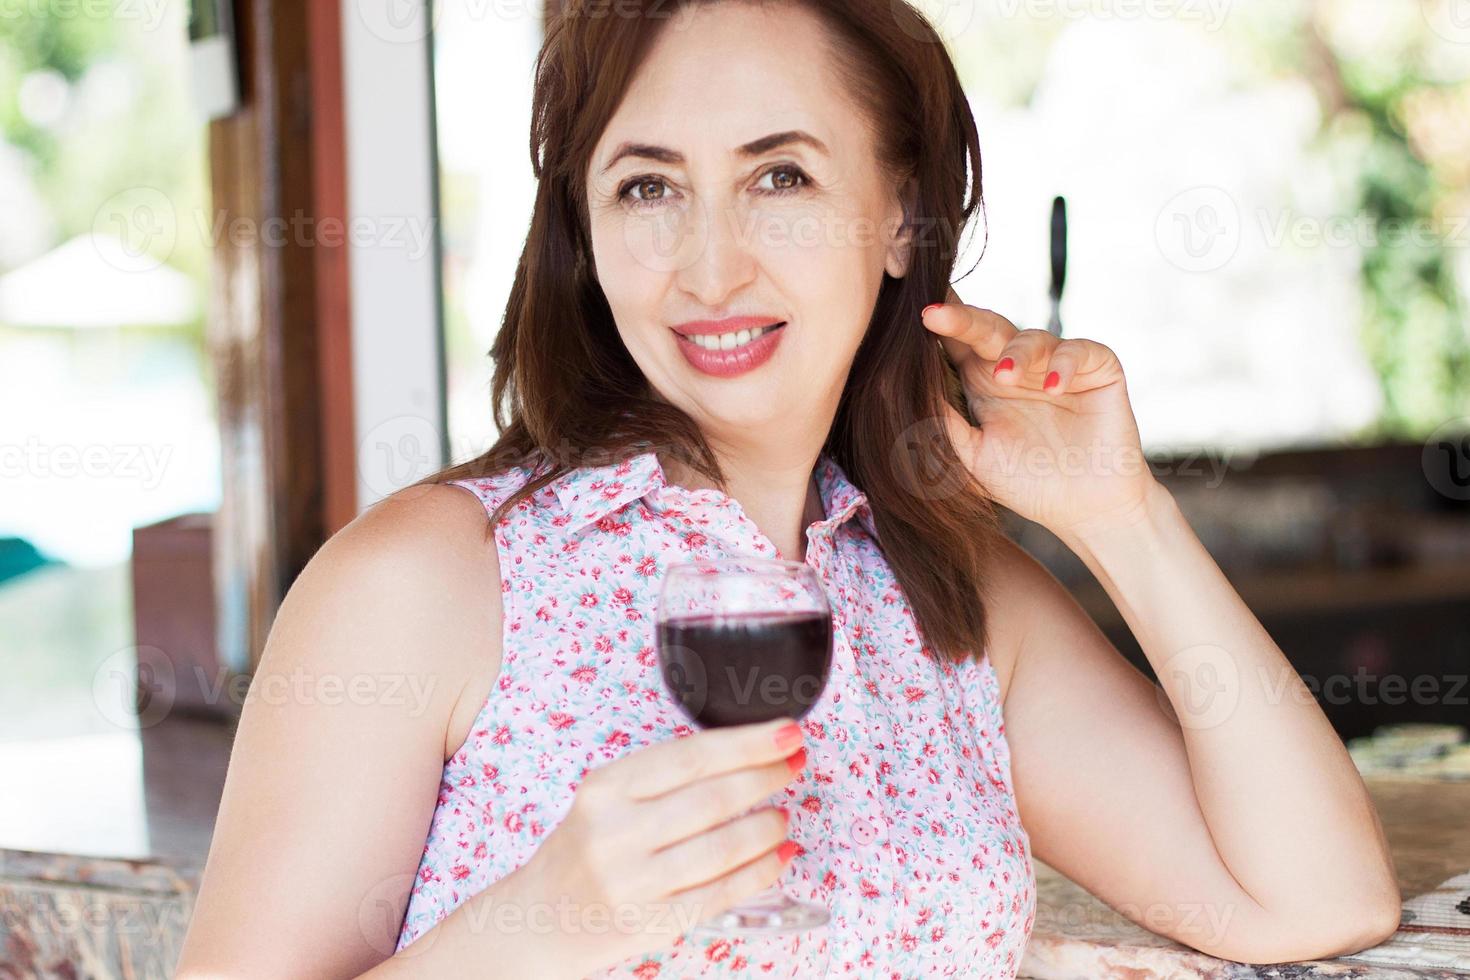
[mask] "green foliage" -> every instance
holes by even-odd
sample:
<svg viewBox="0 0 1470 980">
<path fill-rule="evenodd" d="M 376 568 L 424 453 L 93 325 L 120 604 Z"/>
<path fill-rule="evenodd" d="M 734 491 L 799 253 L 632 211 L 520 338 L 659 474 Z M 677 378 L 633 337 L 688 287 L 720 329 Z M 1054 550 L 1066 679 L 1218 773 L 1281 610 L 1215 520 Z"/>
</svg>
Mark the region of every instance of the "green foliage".
<svg viewBox="0 0 1470 980">
<path fill-rule="evenodd" d="M 94 16 L 95 4 L 27 4 L 19 15 L 0 17 L 0 137 L 24 154 L 34 186 L 55 221 L 55 244 L 95 229 L 104 206 L 117 195 L 148 187 L 162 193 L 172 207 L 166 255 L 158 256 L 193 277 L 203 296 L 208 264 L 206 129 L 189 104 L 183 71 L 186 36 L 181 8 L 175 5 L 160 22 L 149 23 L 138 17 Z M 53 81 L 64 78 L 67 104 L 58 119 L 32 119 L 22 109 L 22 93 L 28 78 Z M 193 328 L 202 343 L 203 318 Z"/>
</svg>

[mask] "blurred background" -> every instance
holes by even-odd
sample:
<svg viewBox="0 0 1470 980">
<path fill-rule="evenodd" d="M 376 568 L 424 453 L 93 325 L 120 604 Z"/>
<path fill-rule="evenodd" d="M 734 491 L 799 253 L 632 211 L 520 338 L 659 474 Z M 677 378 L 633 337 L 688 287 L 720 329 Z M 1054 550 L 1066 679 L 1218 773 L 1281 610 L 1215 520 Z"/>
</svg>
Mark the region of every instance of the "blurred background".
<svg viewBox="0 0 1470 980">
<path fill-rule="evenodd" d="M 57 855 L 202 857 L 238 704 L 280 596 L 319 544 L 377 498 L 493 441 L 488 357 L 525 235 L 533 191 L 527 143 L 532 71 L 546 13 L 541 4 L 133 0 L 104 4 L 33 0 L 0 6 L 0 772 L 16 791 L 0 809 L 0 848 Z M 1470 716 L 1470 12 L 1463 0 L 938 0 L 922 3 L 955 55 L 980 129 L 987 202 L 954 275 L 963 301 L 1000 310 L 1022 327 L 1047 325 L 1052 200 L 1065 198 L 1067 262 L 1061 317 L 1066 335 L 1096 338 L 1121 356 L 1146 449 L 1202 539 L 1309 683 L 1363 765 L 1394 764 L 1364 738 L 1383 725 L 1464 723 Z M 1010 515 L 1009 531 L 1063 579 L 1123 652 L 1148 670 L 1121 619 L 1087 571 L 1046 532 Z"/>
</svg>

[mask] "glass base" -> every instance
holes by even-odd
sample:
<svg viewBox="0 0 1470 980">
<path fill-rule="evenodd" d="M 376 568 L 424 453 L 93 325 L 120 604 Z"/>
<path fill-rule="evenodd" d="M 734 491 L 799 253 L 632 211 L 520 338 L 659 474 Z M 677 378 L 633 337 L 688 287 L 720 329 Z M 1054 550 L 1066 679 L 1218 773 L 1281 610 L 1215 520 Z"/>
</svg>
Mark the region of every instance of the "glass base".
<svg viewBox="0 0 1470 980">
<path fill-rule="evenodd" d="M 826 925 L 830 919 L 829 911 L 823 906 L 793 900 L 776 886 L 772 886 L 742 903 L 698 924 L 692 931 L 695 936 L 722 936 L 800 932 Z"/>
</svg>

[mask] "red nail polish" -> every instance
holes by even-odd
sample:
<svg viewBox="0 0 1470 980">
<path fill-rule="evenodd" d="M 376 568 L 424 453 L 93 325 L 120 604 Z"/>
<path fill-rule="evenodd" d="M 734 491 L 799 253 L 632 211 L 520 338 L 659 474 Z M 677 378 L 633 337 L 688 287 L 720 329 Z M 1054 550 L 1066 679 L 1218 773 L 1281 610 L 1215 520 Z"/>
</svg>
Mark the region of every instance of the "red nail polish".
<svg viewBox="0 0 1470 980">
<path fill-rule="evenodd" d="M 795 842 L 790 840 L 786 840 L 777 848 L 778 857 L 783 864 L 790 861 L 795 855 L 799 849 L 799 845 Z"/>
<path fill-rule="evenodd" d="M 773 737 L 778 748 L 788 751 L 800 744 L 803 738 L 803 732 L 799 725 L 794 722 L 790 722 L 776 731 Z"/>
<path fill-rule="evenodd" d="M 803 770 L 806 764 L 807 758 L 806 750 L 802 748 L 786 759 L 788 767 L 793 774 L 797 773 Z"/>
<path fill-rule="evenodd" d="M 1050 389 L 1059 383 L 1059 372 L 1053 371 L 1047 375 L 1043 385 L 1043 389 Z"/>
<path fill-rule="evenodd" d="M 773 808 L 782 814 L 783 819 L 789 821 L 789 811 L 785 807 L 777 806 Z"/>
<path fill-rule="evenodd" d="M 1005 357 L 996 366 L 993 372 L 993 375 L 1004 371 L 1014 369 L 1014 362 L 1012 357 Z"/>
<path fill-rule="evenodd" d="M 935 303 L 927 305 L 921 310 L 921 317 L 927 314 L 930 310 L 938 308 L 944 304 Z"/>
</svg>

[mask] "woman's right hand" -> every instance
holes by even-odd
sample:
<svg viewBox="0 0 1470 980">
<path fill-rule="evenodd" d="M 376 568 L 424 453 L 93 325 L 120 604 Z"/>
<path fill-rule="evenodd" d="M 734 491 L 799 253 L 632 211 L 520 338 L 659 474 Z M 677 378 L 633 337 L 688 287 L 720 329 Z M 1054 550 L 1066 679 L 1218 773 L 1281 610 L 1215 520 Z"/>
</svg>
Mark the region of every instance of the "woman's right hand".
<svg viewBox="0 0 1470 980">
<path fill-rule="evenodd" d="M 577 976 L 671 944 L 682 933 L 777 882 L 797 847 L 787 841 L 787 813 L 770 805 L 747 813 L 789 783 L 806 763 L 800 726 L 785 718 L 767 722 L 702 730 L 691 735 L 636 750 L 587 772 L 565 817 L 513 877 L 517 880 L 500 900 L 519 903 L 519 920 L 529 929 L 546 932 L 565 961 L 577 965 Z"/>
</svg>

